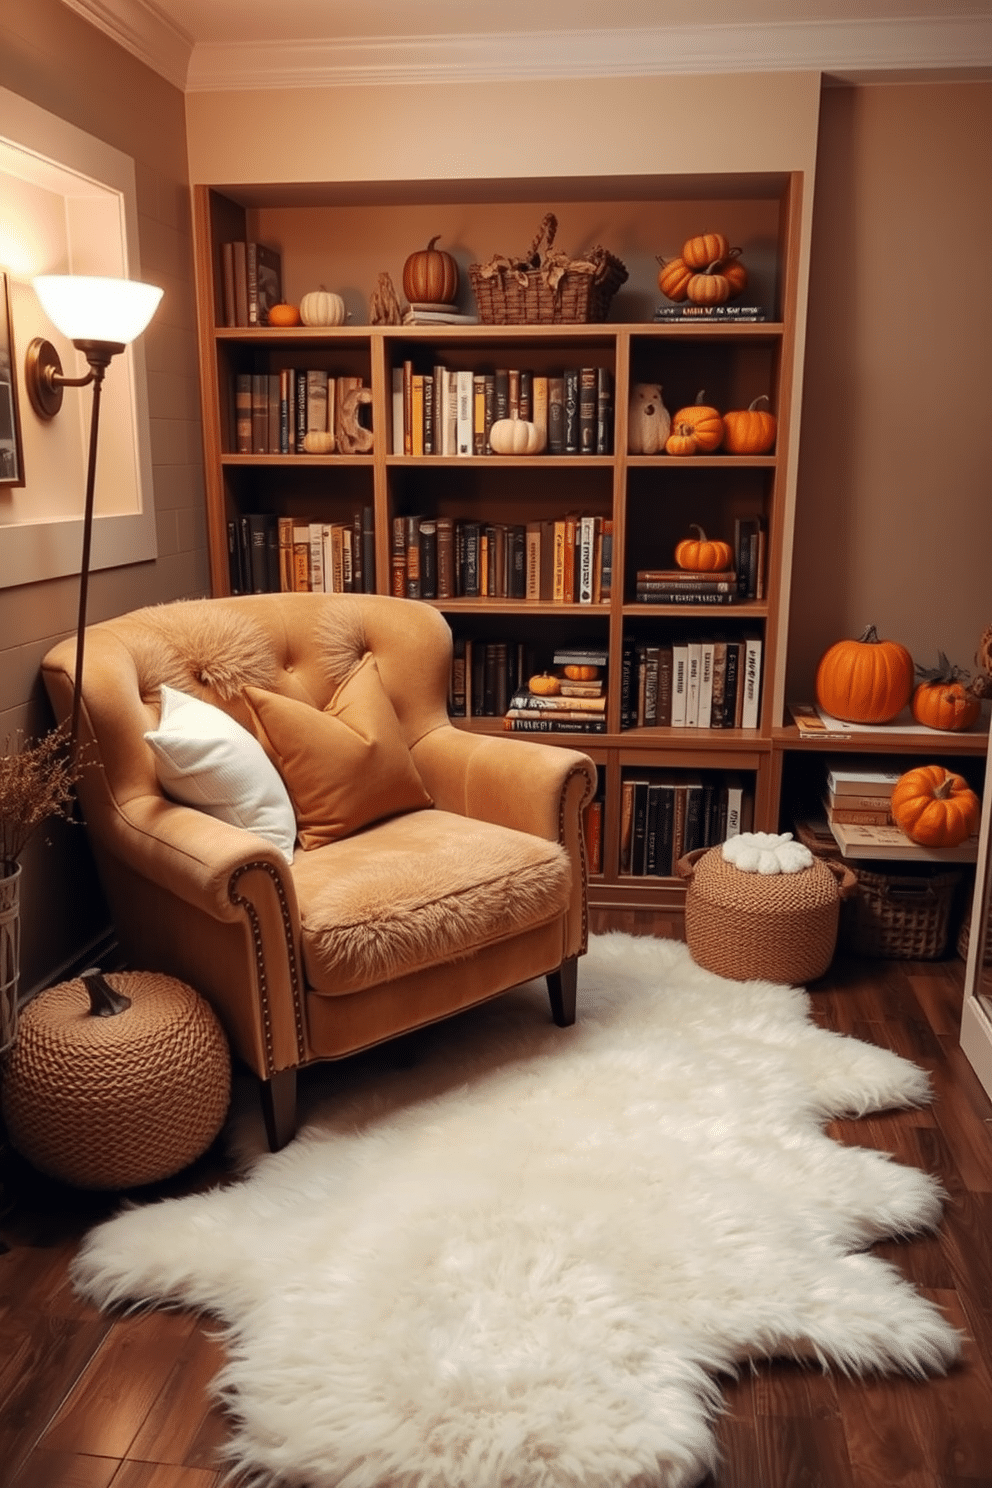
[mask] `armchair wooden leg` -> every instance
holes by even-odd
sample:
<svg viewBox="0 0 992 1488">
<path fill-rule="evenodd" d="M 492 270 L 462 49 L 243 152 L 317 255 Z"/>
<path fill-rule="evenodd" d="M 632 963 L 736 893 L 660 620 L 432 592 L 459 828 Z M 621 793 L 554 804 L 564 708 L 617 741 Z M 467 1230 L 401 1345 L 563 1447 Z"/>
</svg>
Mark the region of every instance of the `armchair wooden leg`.
<svg viewBox="0 0 992 1488">
<path fill-rule="evenodd" d="M 280 1151 L 296 1134 L 296 1098 L 297 1072 L 294 1067 L 276 1073 L 268 1079 L 260 1081 L 260 1093 L 266 1132 L 270 1151 Z"/>
<path fill-rule="evenodd" d="M 578 958 L 574 957 L 565 960 L 557 970 L 546 975 L 553 1020 L 558 1027 L 568 1027 L 576 1022 L 577 970 Z"/>
</svg>

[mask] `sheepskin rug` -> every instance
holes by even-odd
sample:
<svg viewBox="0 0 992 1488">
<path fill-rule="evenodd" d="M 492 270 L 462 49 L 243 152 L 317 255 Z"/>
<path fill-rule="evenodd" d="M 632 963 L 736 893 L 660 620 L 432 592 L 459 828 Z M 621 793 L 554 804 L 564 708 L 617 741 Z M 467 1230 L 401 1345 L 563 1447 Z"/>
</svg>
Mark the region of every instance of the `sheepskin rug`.
<svg viewBox="0 0 992 1488">
<path fill-rule="evenodd" d="M 892 1053 L 815 1028 L 804 991 L 759 982 L 731 983 L 695 966 L 682 943 L 612 934 L 595 938 L 580 968 L 578 1025 L 563 1031 L 550 1024 L 543 981 L 417 1036 L 411 1067 L 327 1068 L 305 1082 L 302 1134 L 280 1154 L 267 1154 L 253 1105 L 232 1123 L 246 1177 L 224 1188 L 129 1209 L 88 1234 L 74 1272 L 79 1289 L 102 1305 L 187 1303 L 222 1322 L 230 1359 L 217 1384 L 232 1414 L 231 1462 L 254 1484 L 337 1488 L 691 1488 L 714 1466 L 713 1416 L 720 1406 L 719 1376 L 751 1359 L 780 1355 L 850 1372 L 943 1373 L 959 1355 L 959 1338 L 937 1309 L 868 1248 L 877 1238 L 909 1235 L 939 1225 L 943 1196 L 933 1179 L 873 1151 L 844 1147 L 823 1135 L 825 1120 L 929 1101 L 926 1074 Z"/>
</svg>

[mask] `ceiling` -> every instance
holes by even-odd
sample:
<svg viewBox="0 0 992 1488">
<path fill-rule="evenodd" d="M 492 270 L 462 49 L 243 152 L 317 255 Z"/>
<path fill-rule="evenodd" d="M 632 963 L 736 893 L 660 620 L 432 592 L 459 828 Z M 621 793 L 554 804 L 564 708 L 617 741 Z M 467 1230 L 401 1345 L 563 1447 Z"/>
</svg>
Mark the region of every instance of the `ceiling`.
<svg viewBox="0 0 992 1488">
<path fill-rule="evenodd" d="M 507 79 L 815 69 L 840 80 L 873 79 L 900 80 L 915 76 L 992 77 L 992 0 L 707 0 L 705 22 L 669 21 L 659 0 L 622 0 L 609 27 L 604 27 L 602 0 L 466 0 L 260 0 L 62 0 L 184 91 Z"/>
</svg>

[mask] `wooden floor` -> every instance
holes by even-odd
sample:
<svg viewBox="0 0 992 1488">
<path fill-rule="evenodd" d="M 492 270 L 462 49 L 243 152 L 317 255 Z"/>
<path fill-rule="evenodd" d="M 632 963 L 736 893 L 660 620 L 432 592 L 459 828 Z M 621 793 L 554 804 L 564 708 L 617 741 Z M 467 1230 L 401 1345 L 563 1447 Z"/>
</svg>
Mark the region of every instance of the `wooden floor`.
<svg viewBox="0 0 992 1488">
<path fill-rule="evenodd" d="M 812 992 L 817 1020 L 829 1028 L 893 1049 L 930 1070 L 937 1098 L 931 1108 L 836 1124 L 831 1130 L 839 1141 L 878 1147 L 941 1176 L 949 1195 L 945 1224 L 937 1237 L 877 1246 L 968 1335 L 964 1363 L 948 1378 L 920 1383 L 899 1379 L 850 1380 L 783 1364 L 770 1364 L 725 1387 L 727 1411 L 717 1425 L 723 1465 L 704 1488 L 992 1488 L 992 1107 L 957 1046 L 963 964 L 840 961 Z M 86 1227 L 116 1207 L 119 1197 L 83 1196 L 34 1178 L 8 1153 L 4 1184 L 8 1211 L 0 1225 L 9 1250 L 0 1257 L 0 1488 L 220 1488 L 223 1474 L 218 1451 L 225 1437 L 225 1416 L 210 1402 L 209 1385 L 223 1357 L 208 1320 L 181 1311 L 106 1317 L 73 1296 L 66 1269 Z M 222 1173 L 220 1156 L 212 1152 L 187 1174 L 156 1191 L 161 1195 L 211 1183 Z"/>
</svg>

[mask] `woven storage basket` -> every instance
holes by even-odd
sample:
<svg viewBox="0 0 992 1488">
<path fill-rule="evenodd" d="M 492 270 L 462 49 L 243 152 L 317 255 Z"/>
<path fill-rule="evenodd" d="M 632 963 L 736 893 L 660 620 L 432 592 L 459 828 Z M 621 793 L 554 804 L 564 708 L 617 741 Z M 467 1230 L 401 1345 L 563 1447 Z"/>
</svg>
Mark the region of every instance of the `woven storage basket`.
<svg viewBox="0 0 992 1488">
<path fill-rule="evenodd" d="M 614 294 L 629 276 L 623 263 L 599 245 L 582 258 L 574 260 L 553 247 L 558 219 L 549 212 L 543 219 L 534 241 L 523 260 L 512 260 L 498 254 L 485 265 L 471 264 L 468 270 L 481 321 L 486 324 L 541 324 L 605 322 Z"/>
<path fill-rule="evenodd" d="M 971 912 L 970 908 L 962 918 L 957 937 L 956 948 L 958 956 L 963 960 L 967 960 L 969 948 Z M 992 964 L 992 915 L 990 915 L 986 924 L 986 930 L 982 958 L 982 964 L 986 966 Z"/>
<path fill-rule="evenodd" d="M 806 868 L 792 873 L 768 874 L 745 872 L 723 858 L 720 846 L 690 852 L 677 863 L 678 874 L 688 880 L 685 908 L 686 938 L 693 959 L 708 970 L 732 980 L 763 980 L 797 986 L 825 974 L 836 949 L 841 898 L 854 890 L 854 876 L 839 863 L 816 859 Z"/>
<path fill-rule="evenodd" d="M 937 959 L 945 954 L 955 892 L 963 877 L 959 871 L 936 874 L 927 869 L 919 874 L 890 875 L 859 868 L 855 870 L 858 891 L 845 905 L 841 920 L 840 943 L 845 951 L 866 957 L 921 960 Z"/>
<path fill-rule="evenodd" d="M 164 974 L 144 972 L 110 973 L 104 978 L 90 972 L 42 992 L 23 1009 L 18 1040 L 7 1057 L 2 1080 L 3 1113 L 12 1145 L 43 1173 L 75 1186 L 96 1189 L 123 1189 L 151 1183 L 178 1172 L 206 1150 L 223 1125 L 230 1098 L 230 1058 L 226 1038 L 212 1009 L 190 986 Z M 94 1012 L 96 1006 L 106 1007 L 114 996 L 131 1000 L 118 1013 Z"/>
</svg>

